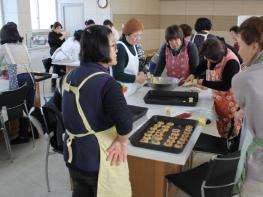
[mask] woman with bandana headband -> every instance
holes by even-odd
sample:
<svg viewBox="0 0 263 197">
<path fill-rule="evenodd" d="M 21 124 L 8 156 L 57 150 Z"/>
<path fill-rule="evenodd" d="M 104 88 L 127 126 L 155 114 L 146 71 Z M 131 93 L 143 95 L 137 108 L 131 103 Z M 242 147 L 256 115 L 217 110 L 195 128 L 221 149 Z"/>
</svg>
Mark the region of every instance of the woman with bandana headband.
<svg viewBox="0 0 263 197">
<path fill-rule="evenodd" d="M 180 27 L 176 25 L 172 25 L 166 29 L 165 38 L 166 42 L 161 48 L 159 57 L 159 61 L 156 66 L 154 73 L 154 76 L 161 76 L 162 73 L 165 67 L 167 71 L 167 76 L 177 78 L 183 81 L 194 71 L 199 62 L 198 51 L 196 47 L 193 43 L 188 41 L 184 39 L 183 33 Z"/>
</svg>

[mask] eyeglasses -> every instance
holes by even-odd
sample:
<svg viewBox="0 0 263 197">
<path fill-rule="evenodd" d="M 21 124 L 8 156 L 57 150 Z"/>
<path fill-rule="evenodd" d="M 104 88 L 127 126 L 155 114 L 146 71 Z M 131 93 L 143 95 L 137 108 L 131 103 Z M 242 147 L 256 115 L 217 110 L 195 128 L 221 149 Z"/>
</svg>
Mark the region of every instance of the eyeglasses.
<svg viewBox="0 0 263 197">
<path fill-rule="evenodd" d="M 113 47 L 116 52 L 117 50 L 117 44 L 115 43 L 113 44 L 111 44 L 110 46 L 112 49 Z"/>
<path fill-rule="evenodd" d="M 141 39 L 142 37 L 142 33 L 138 33 L 134 34 L 130 34 L 129 36 L 134 38 L 137 39 Z"/>
</svg>

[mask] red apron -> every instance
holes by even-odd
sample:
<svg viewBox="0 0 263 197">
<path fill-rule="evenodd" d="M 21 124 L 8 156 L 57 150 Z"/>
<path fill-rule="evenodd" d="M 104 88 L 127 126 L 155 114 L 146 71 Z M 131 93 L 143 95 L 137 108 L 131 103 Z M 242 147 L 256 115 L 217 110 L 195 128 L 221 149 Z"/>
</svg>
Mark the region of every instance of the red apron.
<svg viewBox="0 0 263 197">
<path fill-rule="evenodd" d="M 188 77 L 190 73 L 189 64 L 188 47 L 189 41 L 184 41 L 184 47 L 183 47 L 178 55 L 174 56 L 173 55 L 170 49 L 167 46 L 166 49 L 165 54 L 166 58 L 166 62 L 167 76 L 169 77 L 173 77 L 184 80 Z"/>
<path fill-rule="evenodd" d="M 221 91 L 213 90 L 214 106 L 216 112 L 218 117 L 217 126 L 218 131 L 221 137 L 223 138 L 227 138 L 231 127 L 231 119 L 234 118 L 234 115 L 238 108 L 238 106 L 235 100 L 233 92 L 231 88 L 229 90 L 225 91 Z M 212 81 L 220 81 L 222 78 L 222 73 L 224 69 L 225 65 L 229 60 L 233 59 L 239 62 L 238 58 L 236 56 L 231 50 L 227 49 L 227 55 L 223 57 L 222 61 L 215 66 L 214 70 L 210 70 L 210 64 L 208 61 L 208 72 L 209 80 Z M 234 125 L 234 133 L 238 133 L 241 127 L 241 120 Z"/>
</svg>

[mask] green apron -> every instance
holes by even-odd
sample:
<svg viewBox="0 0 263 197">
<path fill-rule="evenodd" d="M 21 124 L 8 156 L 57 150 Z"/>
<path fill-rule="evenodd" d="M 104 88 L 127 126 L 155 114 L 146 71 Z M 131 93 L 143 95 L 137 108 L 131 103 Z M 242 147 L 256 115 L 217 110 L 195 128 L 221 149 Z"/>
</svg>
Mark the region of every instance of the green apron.
<svg viewBox="0 0 263 197">
<path fill-rule="evenodd" d="M 97 72 L 87 77 L 81 82 L 79 86 L 75 87 L 66 82 L 66 76 L 63 85 L 63 91 L 70 91 L 74 93 L 77 107 L 80 116 L 87 132 L 82 134 L 74 134 L 66 129 L 68 135 L 67 144 L 69 158 L 68 156 L 68 162 L 71 163 L 74 155 L 73 154 L 71 145 L 73 140 L 76 138 L 84 137 L 92 134 L 95 135 L 98 141 L 100 149 L 100 162 L 98 178 L 97 195 L 99 197 L 130 197 L 132 196 L 130 180 L 129 179 L 129 171 L 128 164 L 126 158 L 125 162 L 118 166 L 112 166 L 110 161 L 106 161 L 107 155 L 107 150 L 110 146 L 117 136 L 117 132 L 114 126 L 106 130 L 97 132 L 93 131 L 88 122 L 79 102 L 80 96 L 79 92 L 82 86 L 91 78 L 97 75 L 108 74 L 104 72 Z"/>
<path fill-rule="evenodd" d="M 241 189 L 246 177 L 246 160 L 255 152 L 258 147 L 263 147 L 263 139 L 257 138 L 258 137 L 253 137 L 249 130 L 247 130 L 245 135 L 244 142 L 241 149 L 241 154 L 240 159 L 237 170 L 234 188 L 233 189 L 233 194 L 236 194 L 241 192 Z"/>
</svg>

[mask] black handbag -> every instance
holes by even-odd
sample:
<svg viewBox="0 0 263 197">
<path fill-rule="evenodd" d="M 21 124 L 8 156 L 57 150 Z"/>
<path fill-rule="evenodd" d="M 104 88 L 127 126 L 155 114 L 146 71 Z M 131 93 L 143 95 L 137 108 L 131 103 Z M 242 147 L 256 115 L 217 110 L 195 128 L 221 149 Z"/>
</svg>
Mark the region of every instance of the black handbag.
<svg viewBox="0 0 263 197">
<path fill-rule="evenodd" d="M 238 150 L 240 138 L 240 133 L 241 133 L 240 131 L 238 135 L 237 136 L 234 132 L 234 118 L 232 118 L 231 121 L 231 125 L 228 136 L 226 140 L 226 146 L 229 152 L 234 152 Z"/>
</svg>

